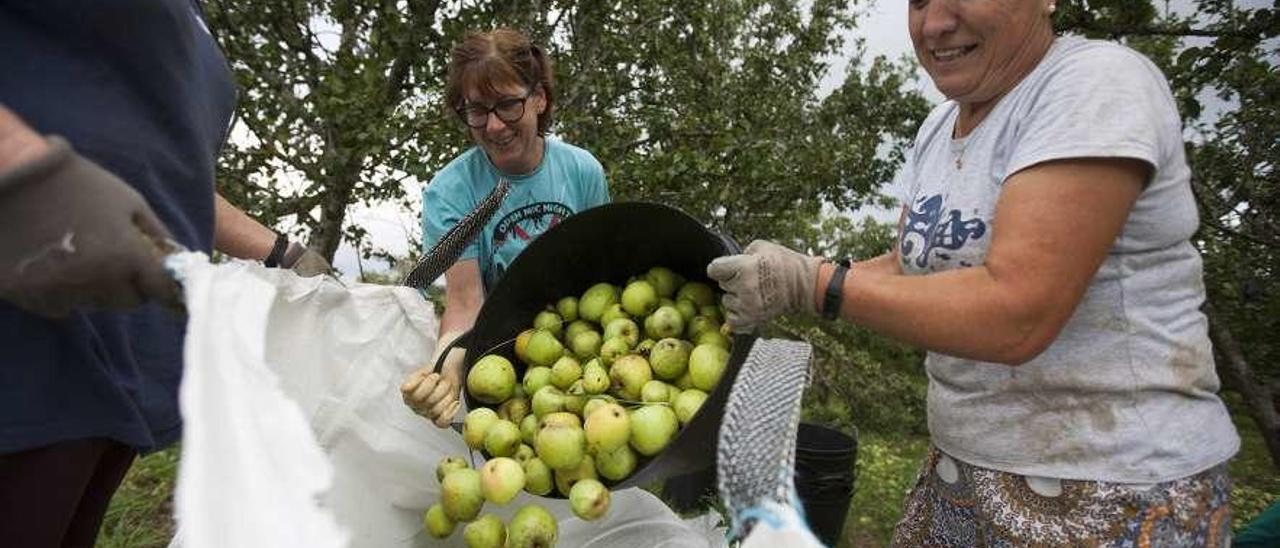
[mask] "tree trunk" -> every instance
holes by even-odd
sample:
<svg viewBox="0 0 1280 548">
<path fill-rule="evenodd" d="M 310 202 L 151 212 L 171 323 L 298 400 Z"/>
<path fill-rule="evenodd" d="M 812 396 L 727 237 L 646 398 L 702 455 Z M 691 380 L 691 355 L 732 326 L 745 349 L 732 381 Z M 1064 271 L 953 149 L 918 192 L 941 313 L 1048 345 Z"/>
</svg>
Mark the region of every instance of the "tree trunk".
<svg viewBox="0 0 1280 548">
<path fill-rule="evenodd" d="M 1207 300 L 1203 309 L 1209 320 L 1210 336 L 1214 345 L 1224 359 L 1218 362 L 1218 370 L 1230 378 L 1230 382 L 1243 397 L 1247 408 L 1247 412 L 1258 428 L 1268 449 L 1274 467 L 1280 470 L 1280 413 L 1277 413 L 1272 390 L 1269 385 L 1261 381 L 1253 372 L 1247 361 L 1239 344 L 1224 321 L 1217 313 L 1212 305 Z"/>
<path fill-rule="evenodd" d="M 320 203 L 321 211 L 319 222 L 313 227 L 308 243 L 309 247 L 316 251 L 332 264 L 333 257 L 343 238 L 343 227 L 347 205 L 350 201 L 353 190 L 360 176 L 359 161 L 352 160 L 347 165 L 337 167 L 336 172 L 325 184 L 326 191 Z"/>
</svg>

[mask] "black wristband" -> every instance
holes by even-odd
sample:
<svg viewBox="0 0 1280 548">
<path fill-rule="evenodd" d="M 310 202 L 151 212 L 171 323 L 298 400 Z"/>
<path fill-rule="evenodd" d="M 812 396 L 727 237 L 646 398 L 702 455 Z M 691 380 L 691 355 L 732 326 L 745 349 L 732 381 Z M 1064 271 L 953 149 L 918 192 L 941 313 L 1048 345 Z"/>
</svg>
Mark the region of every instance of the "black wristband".
<svg viewBox="0 0 1280 548">
<path fill-rule="evenodd" d="M 849 270 L 850 262 L 846 259 L 835 263 L 835 269 L 825 290 L 821 314 L 824 319 L 833 320 L 839 318 L 839 313 L 843 300 L 843 284 Z"/>
<path fill-rule="evenodd" d="M 270 253 L 263 262 L 264 266 L 271 268 L 279 266 L 289 245 L 289 239 L 283 234 L 278 234 Z"/>
</svg>

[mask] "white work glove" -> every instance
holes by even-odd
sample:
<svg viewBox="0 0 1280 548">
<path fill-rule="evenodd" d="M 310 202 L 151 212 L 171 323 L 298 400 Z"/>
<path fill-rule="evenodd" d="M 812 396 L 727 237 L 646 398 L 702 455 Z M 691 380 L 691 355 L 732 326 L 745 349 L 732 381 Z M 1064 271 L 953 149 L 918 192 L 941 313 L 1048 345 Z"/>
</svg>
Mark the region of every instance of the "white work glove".
<svg viewBox="0 0 1280 548">
<path fill-rule="evenodd" d="M 717 281 L 726 294 L 723 299 L 727 323 L 734 332 L 748 332 L 780 315 L 795 313 L 816 314 L 815 285 L 821 259 L 796 252 L 769 241 L 757 240 L 747 246 L 743 254 L 717 258 L 707 266 L 707 275 Z"/>
<path fill-rule="evenodd" d="M 439 428 L 448 428 L 461 405 L 460 395 L 462 371 L 466 348 L 457 347 L 450 350 L 448 346 L 464 333 L 452 330 L 441 335 L 438 340 L 435 354 L 424 366 L 408 375 L 400 387 L 405 404 L 415 412 L 431 421 Z M 434 373 L 434 367 L 444 352 L 448 352 L 440 373 Z"/>
</svg>

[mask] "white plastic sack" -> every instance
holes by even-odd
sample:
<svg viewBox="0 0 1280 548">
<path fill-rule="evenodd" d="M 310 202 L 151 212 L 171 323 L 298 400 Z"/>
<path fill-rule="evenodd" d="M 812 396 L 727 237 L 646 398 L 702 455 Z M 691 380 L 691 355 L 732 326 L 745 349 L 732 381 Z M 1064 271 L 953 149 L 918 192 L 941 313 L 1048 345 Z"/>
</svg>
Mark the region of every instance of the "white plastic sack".
<svg viewBox="0 0 1280 548">
<path fill-rule="evenodd" d="M 185 425 L 175 511 L 180 531 L 173 544 L 189 548 L 275 546 L 337 547 L 462 546 L 460 525 L 449 539 L 435 540 L 422 530 L 422 514 L 440 495 L 433 468 L 444 455 L 472 456 L 456 431 L 438 429 L 403 406 L 399 390 L 402 377 L 433 355 L 437 326 L 434 310 L 414 289 L 360 284 L 345 287 L 329 277 L 300 278 L 288 271 L 241 262 L 213 265 L 201 254 L 185 254 L 170 261 L 184 283 L 189 319 L 181 402 Z M 565 501 L 522 495 L 506 506 L 484 508 L 506 520 L 523 504 L 538 502 L 559 518 L 560 546 L 637 547 L 706 547 L 726 544 L 714 514 L 683 521 L 652 495 L 636 488 L 614 493 L 612 509 L 605 519 L 588 523 L 573 517 Z"/>
</svg>

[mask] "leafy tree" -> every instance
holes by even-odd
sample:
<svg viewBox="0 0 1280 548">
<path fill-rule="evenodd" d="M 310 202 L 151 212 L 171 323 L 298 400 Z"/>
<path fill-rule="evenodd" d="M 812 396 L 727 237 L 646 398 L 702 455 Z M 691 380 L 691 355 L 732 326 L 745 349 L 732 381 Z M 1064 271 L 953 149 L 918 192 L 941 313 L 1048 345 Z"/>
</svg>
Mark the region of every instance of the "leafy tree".
<svg viewBox="0 0 1280 548">
<path fill-rule="evenodd" d="M 242 129 L 224 155 L 220 189 L 234 202 L 272 224 L 289 217 L 311 233 L 310 245 L 330 258 L 343 236 L 359 245 L 366 234 L 359 226 L 344 226 L 348 205 L 392 201 L 414 210 L 418 196 L 406 194 L 402 181 L 423 182 L 467 145 L 463 131 L 439 106 L 448 51 L 469 30 L 513 25 L 548 46 L 557 62 L 559 123 L 552 131 L 593 151 L 605 165 L 616 197 L 675 203 L 705 221 L 742 238 L 765 234 L 784 239 L 815 220 L 824 202 L 848 208 L 870 198 L 892 170 L 894 157 L 875 154 L 881 141 L 901 142 L 925 107 L 922 98 L 900 92 L 909 72 L 880 59 L 849 73 L 842 87 L 824 101 L 817 96 L 818 83 L 855 20 L 851 3 L 817 0 L 802 8 L 796 2 L 769 0 L 664 2 L 653 0 L 621 3 L 569 0 L 542 2 L 480 2 L 332 0 L 322 2 L 211 0 L 207 7 L 210 22 L 231 59 L 240 84 Z"/>
</svg>

